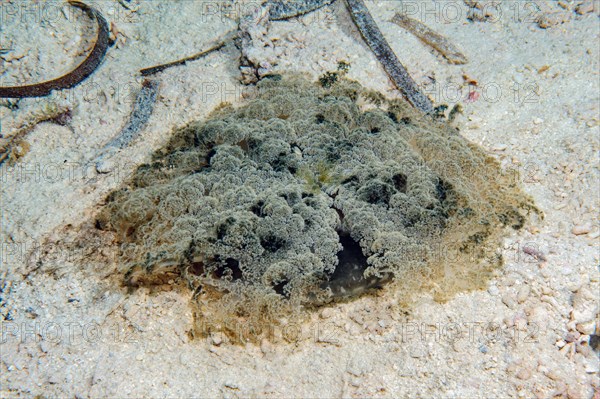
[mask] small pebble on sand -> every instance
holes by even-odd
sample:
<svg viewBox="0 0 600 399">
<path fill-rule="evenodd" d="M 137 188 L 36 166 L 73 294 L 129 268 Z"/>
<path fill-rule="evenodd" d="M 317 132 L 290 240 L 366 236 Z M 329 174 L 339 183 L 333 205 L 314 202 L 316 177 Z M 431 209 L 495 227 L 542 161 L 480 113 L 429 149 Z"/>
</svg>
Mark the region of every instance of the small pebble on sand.
<svg viewBox="0 0 600 399">
<path fill-rule="evenodd" d="M 586 224 L 575 225 L 572 229 L 572 233 L 575 235 L 581 235 L 589 233 L 591 230 L 591 225 L 586 223 Z"/>
</svg>

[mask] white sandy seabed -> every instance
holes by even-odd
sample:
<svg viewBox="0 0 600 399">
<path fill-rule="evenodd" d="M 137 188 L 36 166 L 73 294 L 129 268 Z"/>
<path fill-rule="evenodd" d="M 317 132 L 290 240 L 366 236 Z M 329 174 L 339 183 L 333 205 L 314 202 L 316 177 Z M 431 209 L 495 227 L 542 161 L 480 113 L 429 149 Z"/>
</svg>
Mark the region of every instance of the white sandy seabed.
<svg viewBox="0 0 600 399">
<path fill-rule="evenodd" d="M 394 313 L 394 293 L 384 293 L 324 309 L 297 330 L 280 331 L 282 337 L 258 344 L 234 345 L 219 335 L 191 341 L 190 294 L 182 291 L 152 292 L 145 287 L 129 292 L 115 283 L 110 266 L 87 259 L 110 259 L 115 249 L 105 248 L 62 254 L 49 270 L 42 265 L 48 242 L 59 244 L 69 239 L 69 231 L 91 220 L 105 197 L 167 140 L 173 128 L 203 117 L 222 101 L 239 103 L 245 91 L 239 83 L 238 52 L 232 45 L 197 61 L 161 72 L 158 102 L 142 135 L 113 159 L 110 173 L 99 174 L 90 163 L 101 147 L 123 127 L 131 110 L 131 92 L 140 88 L 139 69 L 191 55 L 236 26 L 235 19 L 219 13 L 216 1 L 129 2 L 130 12 L 115 1 L 94 2 L 112 24 L 118 39 L 97 71 L 81 85 L 43 99 L 24 99 L 15 104 L 3 100 L 0 113 L 4 143 L 22 126 L 55 105 L 72 108 L 74 116 L 68 127 L 42 122 L 24 137 L 31 149 L 13 166 L 1 165 L 2 252 L 0 306 L 1 333 L 0 397 L 453 397 L 600 398 L 598 351 L 592 348 L 598 330 L 599 242 L 599 2 L 567 1 L 502 1 L 480 12 L 488 14 L 487 21 L 468 21 L 466 2 L 367 2 L 368 6 L 394 50 L 437 105 L 461 103 L 464 110 L 456 122 L 464 136 L 488 149 L 505 167 L 520 170 L 522 185 L 546 216 L 532 219 L 526 229 L 508 236 L 502 249 L 506 264 L 486 290 L 461 294 L 443 305 L 424 297 L 408 315 Z M 67 72 L 80 62 L 93 41 L 93 25 L 83 17 L 72 17 L 63 3 L 2 1 L 2 54 L 0 60 L 1 86 L 47 80 Z M 351 64 L 349 77 L 393 97 L 399 95 L 357 32 L 341 0 L 303 18 L 273 23 L 266 35 L 272 71 L 302 70 L 318 76 L 344 60 Z M 395 11 L 406 10 L 460 47 L 470 61 L 465 65 L 450 65 L 409 33 L 389 22 Z"/>
</svg>

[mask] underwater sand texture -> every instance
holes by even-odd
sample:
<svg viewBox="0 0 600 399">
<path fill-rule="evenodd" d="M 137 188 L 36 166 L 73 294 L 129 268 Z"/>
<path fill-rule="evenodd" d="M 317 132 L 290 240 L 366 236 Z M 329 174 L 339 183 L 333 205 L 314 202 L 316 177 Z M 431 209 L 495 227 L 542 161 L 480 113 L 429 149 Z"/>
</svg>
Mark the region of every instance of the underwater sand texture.
<svg viewBox="0 0 600 399">
<path fill-rule="evenodd" d="M 223 101 L 241 104 L 248 89 L 239 89 L 235 49 L 227 48 L 206 58 L 162 73 L 159 99 L 141 138 L 117 155 L 111 173 L 97 174 L 94 165 L 85 164 L 128 122 L 138 70 L 194 54 L 209 41 L 235 27 L 235 21 L 201 11 L 194 2 L 163 3 L 141 2 L 138 12 L 120 12 L 112 19 L 123 34 L 91 81 L 49 99 L 59 105 L 76 105 L 71 129 L 43 122 L 26 136 L 31 149 L 19 163 L 25 170 L 2 165 L 0 204 L 2 223 L 1 312 L 2 326 L 0 387 L 3 396 L 117 397 L 194 396 L 235 397 L 391 397 L 419 395 L 429 397 L 593 397 L 598 378 L 597 353 L 590 347 L 598 317 L 598 168 L 598 18 L 594 13 L 580 14 L 553 1 L 545 2 L 553 13 L 565 16 L 564 21 L 541 30 L 529 9 L 515 8 L 515 2 L 499 2 L 502 13 L 490 22 L 469 22 L 463 2 L 455 3 L 464 13 L 455 19 L 418 18 L 457 45 L 469 59 L 469 65 L 449 65 L 413 36 L 389 22 L 398 10 L 396 2 L 368 3 L 369 9 L 413 78 L 427 89 L 435 103 L 462 104 L 465 112 L 455 120 L 462 136 L 488 150 L 505 170 L 515 169 L 522 177 L 519 182 L 546 216 L 505 239 L 501 248 L 506 263 L 484 290 L 460 294 L 443 304 L 421 297 L 408 315 L 395 311 L 401 298 L 371 296 L 325 308 L 300 324 L 288 319 L 289 329 L 274 328 L 275 339 L 256 345 L 231 345 L 227 337 L 216 333 L 203 340 L 190 340 L 192 326 L 191 291 L 155 290 L 143 286 L 128 293 L 113 276 L 119 253 L 102 231 L 81 240 L 80 223 L 93 220 L 107 194 L 125 184 L 140 164 L 150 162 L 152 154 L 171 139 L 166 133 L 206 116 Z M 391 98 L 398 95 L 353 26 L 343 4 L 338 2 L 320 12 L 293 21 L 273 23 L 269 33 L 278 62 L 273 72 L 304 71 L 317 78 L 343 60 L 351 64 L 348 77 Z M 25 79 L 44 80 L 77 64 L 76 54 L 89 39 L 80 25 L 60 19 L 49 25 L 26 24 L 5 15 L 3 31 L 14 50 L 2 63 L 2 85 Z M 16 110 L 0 107 L 3 135 L 9 135 L 49 103 L 24 99 Z M 467 85 L 464 74 L 478 86 Z M 36 333 L 22 333 L 21 325 Z"/>
</svg>

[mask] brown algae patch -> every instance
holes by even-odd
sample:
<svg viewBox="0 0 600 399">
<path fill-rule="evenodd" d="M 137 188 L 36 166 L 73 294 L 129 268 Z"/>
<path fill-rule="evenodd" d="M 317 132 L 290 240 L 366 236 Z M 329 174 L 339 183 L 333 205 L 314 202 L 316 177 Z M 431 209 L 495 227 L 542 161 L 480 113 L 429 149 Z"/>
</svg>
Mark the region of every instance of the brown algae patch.
<svg viewBox="0 0 600 399">
<path fill-rule="evenodd" d="M 404 99 L 388 100 L 350 80 L 342 79 L 326 88 L 297 76 L 273 76 L 258 83 L 258 96 L 239 108 L 224 105 L 206 120 L 192 123 L 176 132 L 170 142 L 155 154 L 151 163 L 140 166 L 126 186 L 110 195 L 98 223 L 115 232 L 120 246 L 120 263 L 127 285 L 164 284 L 183 278 L 195 292 L 194 299 L 198 321 L 234 334 L 238 322 L 250 323 L 255 331 L 284 318 L 306 315 L 308 309 L 342 299 L 350 298 L 385 285 L 400 292 L 407 305 L 417 293 L 430 292 L 441 301 L 460 291 L 482 288 L 502 261 L 496 251 L 506 227 L 520 229 L 534 204 L 521 192 L 513 175 L 503 174 L 498 163 L 478 147 L 461 137 L 453 127 L 414 110 Z"/>
</svg>

